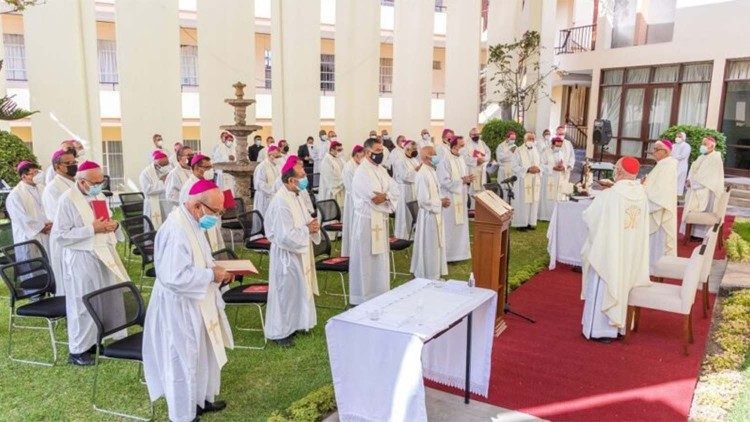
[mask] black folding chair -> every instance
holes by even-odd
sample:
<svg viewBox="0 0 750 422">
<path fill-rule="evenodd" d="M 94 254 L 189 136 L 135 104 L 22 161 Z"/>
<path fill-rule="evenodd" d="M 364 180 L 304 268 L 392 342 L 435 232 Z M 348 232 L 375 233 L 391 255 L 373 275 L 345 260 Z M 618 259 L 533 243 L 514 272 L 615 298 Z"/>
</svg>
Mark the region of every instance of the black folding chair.
<svg viewBox="0 0 750 422">
<path fill-rule="evenodd" d="M 259 268 L 262 266 L 263 256 L 270 253 L 271 242 L 265 237 L 264 222 L 263 218 L 259 211 L 255 210 L 236 215 L 243 229 L 243 240 L 245 248 L 251 251 L 261 254 L 259 262 Z"/>
<path fill-rule="evenodd" d="M 406 203 L 407 209 L 412 218 L 411 230 L 411 240 L 403 239 L 399 239 L 394 236 L 390 236 L 389 240 L 391 263 L 391 281 L 395 281 L 396 275 L 410 275 L 410 273 L 401 273 L 396 271 L 395 262 L 395 252 L 404 251 L 412 247 L 414 236 L 414 230 L 416 223 L 419 209 L 417 201 L 411 201 Z"/>
<path fill-rule="evenodd" d="M 268 290 L 268 283 L 254 283 L 243 285 L 243 276 L 235 276 L 234 280 L 240 284 L 223 292 L 222 297 L 227 306 L 235 308 L 233 327 L 237 331 L 259 332 L 263 333 L 264 327 L 264 308 L 267 302 Z M 239 321 L 239 309 L 244 306 L 256 307 L 259 313 L 260 323 L 260 328 L 244 327 L 240 326 Z M 238 258 L 235 252 L 229 249 L 223 249 L 213 253 L 213 258 L 219 260 L 234 260 Z M 263 334 L 263 346 L 244 345 L 240 344 L 235 338 L 235 348 L 244 349 L 265 349 L 267 340 Z"/>
<path fill-rule="evenodd" d="M 102 190 L 102 192 L 108 200 L 113 196 L 113 192 L 111 190 L 111 179 L 109 175 L 104 175 L 104 180 Z"/>
<path fill-rule="evenodd" d="M 149 217 L 144 215 L 138 215 L 138 216 L 127 218 L 121 221 L 120 224 L 127 237 L 126 250 L 125 255 L 128 260 L 131 254 L 139 254 L 138 250 L 132 245 L 132 237 L 148 232 L 156 231 L 155 230 L 154 226 Z"/>
<path fill-rule="evenodd" d="M 244 202 L 242 198 L 235 198 L 235 206 L 232 208 L 226 210 L 222 217 L 222 229 L 230 230 L 231 240 L 231 246 L 234 251 L 234 247 L 235 249 L 234 234 L 235 231 L 242 231 L 243 229 L 237 217 L 240 214 L 245 212 L 245 207 Z"/>
<path fill-rule="evenodd" d="M 2 264 L 7 264 L 19 261 L 28 260 L 36 258 L 42 258 L 49 266 L 50 262 L 47 253 L 43 246 L 36 240 L 29 240 L 1 248 L 3 259 Z M 42 269 L 40 271 L 28 273 L 23 275 L 24 280 L 23 282 L 24 288 L 42 288 L 47 282 L 46 278 L 50 277 L 54 292 L 56 287 L 56 281 L 53 273 L 46 274 Z M 22 257 L 19 259 L 19 254 Z"/>
<path fill-rule="evenodd" d="M 156 278 L 154 262 L 154 247 L 156 231 L 150 231 L 133 236 L 131 239 L 132 244 L 136 247 L 137 253 L 141 258 L 139 287 L 142 292 L 144 287 L 151 288 L 151 286 L 143 286 L 144 277 Z"/>
<path fill-rule="evenodd" d="M 311 192 L 318 194 L 318 190 L 320 181 L 320 173 L 313 173 L 312 175 L 311 188 Z"/>
<path fill-rule="evenodd" d="M 143 417 L 97 406 L 99 363 L 100 358 L 136 362 L 138 366 L 138 378 L 142 372 L 142 353 L 143 331 L 146 309 L 142 298 L 138 290 L 132 282 L 124 282 L 97 290 L 83 296 L 83 302 L 96 325 L 97 333 L 92 403 L 95 410 L 106 414 L 146 421 L 153 419 L 154 412 L 153 405 L 149 399 L 151 413 L 150 417 Z M 105 344 L 104 339 L 109 336 L 122 332 L 127 335 L 127 330 L 132 327 L 140 327 L 139 331 Z"/>
<path fill-rule="evenodd" d="M 136 192 L 132 193 L 123 193 L 119 194 L 120 201 L 121 203 L 120 207 L 123 213 L 123 218 L 127 219 L 128 218 L 143 215 L 144 198 L 144 194 L 141 192 Z"/>
<path fill-rule="evenodd" d="M 65 344 L 55 338 L 55 329 L 58 323 L 66 317 L 65 296 L 54 296 L 55 290 L 51 268 L 44 258 L 35 258 L 27 260 L 12 262 L 0 267 L 0 273 L 10 293 L 10 312 L 8 338 L 8 354 L 10 361 L 48 366 L 54 366 L 57 361 L 57 344 Z M 47 362 L 14 358 L 12 352 L 12 336 L 14 329 L 48 330 L 53 354 L 53 362 Z M 15 320 L 24 318 L 35 319 L 45 319 L 47 327 L 37 326 L 17 325 Z M 28 299 L 34 300 L 19 306 L 18 302 Z"/>
<path fill-rule="evenodd" d="M 338 273 L 340 280 L 342 293 L 335 293 L 328 291 L 328 277 L 323 277 L 324 282 L 322 292 L 330 296 L 339 296 L 343 298 L 345 309 L 348 304 L 348 297 L 345 284 L 344 274 L 349 272 L 349 257 L 331 256 L 332 247 L 331 242 L 325 230 L 320 230 L 321 238 L 321 242 L 317 245 L 313 243 L 313 252 L 316 259 L 315 268 L 318 273 L 322 273 L 331 272 Z M 319 306 L 324 308 L 327 306 Z M 324 257 L 321 259 L 317 258 Z"/>
<path fill-rule="evenodd" d="M 343 231 L 343 227 L 341 211 L 336 201 L 332 199 L 317 202 L 317 208 L 321 223 L 321 228 L 328 232 L 338 233 Z"/>
</svg>

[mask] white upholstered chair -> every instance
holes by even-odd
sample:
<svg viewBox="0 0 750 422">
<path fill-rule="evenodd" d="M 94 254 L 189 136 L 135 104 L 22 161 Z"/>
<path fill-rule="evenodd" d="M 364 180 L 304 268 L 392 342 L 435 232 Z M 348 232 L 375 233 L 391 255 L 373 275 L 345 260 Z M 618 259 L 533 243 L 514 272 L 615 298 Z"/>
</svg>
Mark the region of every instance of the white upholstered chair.
<svg viewBox="0 0 750 422">
<path fill-rule="evenodd" d="M 687 356 L 688 350 L 688 343 L 693 343 L 693 331 L 691 311 L 694 303 L 700 275 L 700 268 L 707 245 L 701 245 L 695 248 L 682 275 L 682 285 L 676 285 L 664 283 L 653 283 L 649 286 L 635 287 L 629 292 L 627 320 L 626 327 L 634 332 L 638 331 L 638 326 L 641 308 L 646 308 L 679 314 L 684 316 L 683 328 L 685 337 L 684 352 Z"/>
<path fill-rule="evenodd" d="M 700 268 L 699 285 L 702 291 L 703 318 L 707 317 L 709 306 L 709 296 L 708 284 L 719 232 L 720 225 L 717 222 L 709 232 L 703 243 L 706 247 Z M 690 262 L 690 258 L 674 256 L 664 256 L 654 264 L 650 275 L 658 279 L 668 278 L 675 279 L 682 279 L 685 270 Z"/>
<path fill-rule="evenodd" d="M 683 244 L 687 244 L 689 242 L 692 235 L 692 225 L 706 225 L 711 226 L 718 223 L 722 227 L 724 222 L 731 193 L 728 186 L 720 197 L 716 200 L 712 211 L 708 212 L 689 212 L 682 217 L 686 224 L 685 233 L 683 240 Z M 723 242 L 720 238 L 720 244 Z"/>
</svg>

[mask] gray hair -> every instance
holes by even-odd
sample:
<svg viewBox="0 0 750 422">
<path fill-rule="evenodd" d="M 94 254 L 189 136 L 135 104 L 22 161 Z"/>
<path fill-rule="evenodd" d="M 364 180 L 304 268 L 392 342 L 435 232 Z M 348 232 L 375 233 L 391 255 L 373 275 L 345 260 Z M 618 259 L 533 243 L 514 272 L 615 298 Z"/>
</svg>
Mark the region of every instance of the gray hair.
<svg viewBox="0 0 750 422">
<path fill-rule="evenodd" d="M 382 144 L 382 141 L 376 138 L 373 137 L 369 137 L 363 144 L 363 146 L 365 150 L 369 150 L 373 148 L 375 144 Z"/>
</svg>

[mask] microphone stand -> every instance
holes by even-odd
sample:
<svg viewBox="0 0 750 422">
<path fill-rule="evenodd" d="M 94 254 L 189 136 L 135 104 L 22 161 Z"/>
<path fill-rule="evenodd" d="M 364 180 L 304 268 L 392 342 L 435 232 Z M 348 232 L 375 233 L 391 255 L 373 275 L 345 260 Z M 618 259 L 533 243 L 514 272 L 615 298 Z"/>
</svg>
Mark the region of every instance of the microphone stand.
<svg viewBox="0 0 750 422">
<path fill-rule="evenodd" d="M 509 302 L 509 295 L 510 291 L 509 282 L 510 256 L 511 243 L 510 240 L 510 230 L 506 239 L 506 260 L 505 283 L 505 287 L 504 304 L 503 308 L 505 314 L 512 314 L 531 323 L 535 323 L 536 321 L 529 317 L 512 310 L 511 305 Z M 506 192 L 508 200 L 508 204 L 512 206 L 512 201 L 514 198 L 514 194 L 512 188 L 513 187 L 512 182 L 506 182 Z"/>
</svg>

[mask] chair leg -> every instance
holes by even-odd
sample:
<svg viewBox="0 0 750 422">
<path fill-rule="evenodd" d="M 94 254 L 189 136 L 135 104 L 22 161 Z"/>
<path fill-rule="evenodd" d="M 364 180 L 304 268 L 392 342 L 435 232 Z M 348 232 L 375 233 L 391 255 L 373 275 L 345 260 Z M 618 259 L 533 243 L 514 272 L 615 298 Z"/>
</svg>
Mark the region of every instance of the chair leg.
<svg viewBox="0 0 750 422">
<path fill-rule="evenodd" d="M 692 225 L 686 223 L 685 236 L 684 234 L 683 244 L 686 245 L 688 244 L 690 239 L 692 235 Z"/>
<path fill-rule="evenodd" d="M 707 318 L 708 314 L 709 304 L 710 295 L 709 290 L 709 285 L 708 278 L 707 280 L 703 285 L 703 290 L 702 294 L 703 296 L 702 300 L 703 318 Z"/>
<path fill-rule="evenodd" d="M 720 251 L 724 250 L 724 244 L 725 240 L 723 234 L 723 223 L 721 223 L 718 229 L 717 235 L 718 237 L 718 248 Z"/>
<path fill-rule="evenodd" d="M 348 297 L 346 289 L 344 276 L 343 273 L 339 273 L 341 284 L 342 292 L 344 303 L 344 309 L 346 309 L 348 305 Z"/>
<path fill-rule="evenodd" d="M 639 321 L 640 317 L 640 307 L 634 307 L 633 316 L 632 332 L 637 332 L 638 330 Z"/>
<path fill-rule="evenodd" d="M 687 316 L 688 320 L 689 338 L 688 340 L 690 344 L 694 344 L 694 332 L 693 327 L 692 308 L 691 311 Z"/>
<path fill-rule="evenodd" d="M 56 319 L 54 322 L 50 319 L 44 318 L 47 322 L 47 327 L 18 325 L 14 324 L 14 320 L 19 317 L 13 313 L 16 311 L 12 308 L 9 317 L 8 344 L 8 358 L 13 362 L 30 364 L 50 367 L 55 366 L 57 361 L 57 343 L 54 332 L 54 327 L 56 323 Z M 12 354 L 12 336 L 14 328 L 23 328 L 33 330 L 47 330 L 50 336 L 50 341 L 52 346 L 53 358 L 52 362 L 47 362 L 14 358 Z M 35 317 L 26 317 L 30 319 Z"/>
<path fill-rule="evenodd" d="M 260 350 L 265 349 L 267 344 L 267 340 L 264 334 L 264 330 L 265 324 L 263 314 L 263 310 L 262 305 L 257 303 L 252 303 L 258 309 L 260 321 L 260 328 L 252 328 L 240 327 L 237 317 L 241 305 L 235 305 L 235 318 L 234 327 L 237 331 L 254 332 L 260 332 L 263 336 L 263 346 L 253 346 L 243 345 L 235 343 L 234 347 L 238 349 Z"/>
<path fill-rule="evenodd" d="M 92 396 L 92 407 L 97 411 L 105 414 L 142 421 L 150 421 L 154 419 L 154 410 L 153 403 L 149 398 L 150 413 L 150 417 L 143 417 L 98 407 L 97 403 L 98 381 L 100 354 L 99 346 L 97 344 L 95 356 L 94 380 Z M 142 368 L 142 362 L 138 362 L 140 368 Z M 140 370 L 139 372 L 139 379 L 140 377 Z"/>
<path fill-rule="evenodd" d="M 390 250 L 390 261 L 391 259 L 390 265 L 391 279 L 391 283 L 395 281 L 396 277 L 395 260 L 394 252 Z"/>
<path fill-rule="evenodd" d="M 684 340 L 683 348 L 683 352 L 687 357 L 688 353 L 688 346 L 692 341 L 692 319 L 690 313 L 684 316 L 683 324 Z"/>
<path fill-rule="evenodd" d="M 631 330 L 632 325 L 633 321 L 634 307 L 632 306 L 628 306 L 626 314 L 625 333 L 622 340 L 627 341 L 628 339 L 628 335 Z"/>
</svg>

